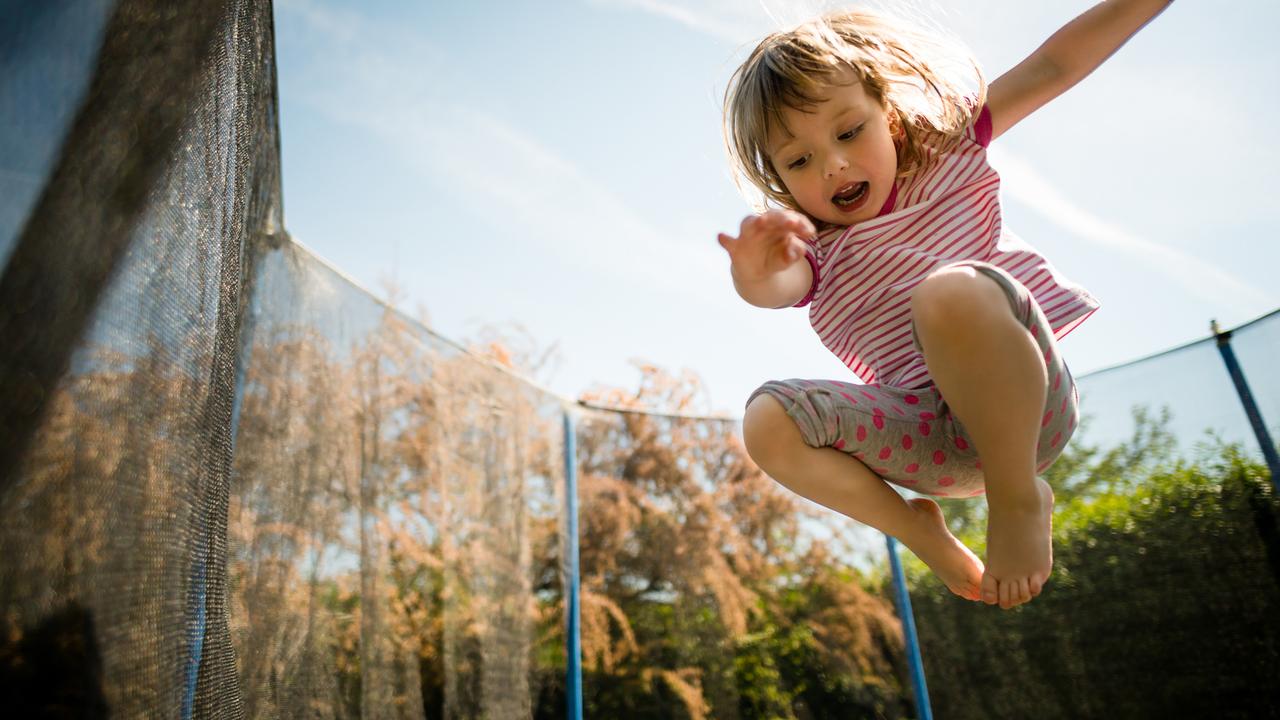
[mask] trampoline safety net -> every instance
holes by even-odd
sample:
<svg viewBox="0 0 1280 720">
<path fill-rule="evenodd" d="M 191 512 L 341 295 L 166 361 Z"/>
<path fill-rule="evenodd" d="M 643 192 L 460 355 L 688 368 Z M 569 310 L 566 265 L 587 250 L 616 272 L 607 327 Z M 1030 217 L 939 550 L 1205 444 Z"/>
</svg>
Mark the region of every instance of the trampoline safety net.
<svg viewBox="0 0 1280 720">
<path fill-rule="evenodd" d="M 843 518 L 802 505 L 747 460 L 736 422 L 566 408 L 566 402 L 440 337 L 373 298 L 291 240 L 283 226 L 272 8 L 269 0 L 54 0 L 0 3 L 0 607 L 0 710 L 8 717 L 230 718 L 559 718 L 573 713 L 579 660 L 587 715 L 652 718 L 916 717 L 901 625 L 885 582 L 883 546 Z M 960 604 L 909 566 L 930 687 L 941 717 L 1022 717 L 1026 696 L 1038 717 L 1167 717 L 1172 709 L 1222 708 L 1221 717 L 1255 717 L 1276 705 L 1280 548 L 1273 494 L 1247 458 L 1227 491 L 1205 482 L 1182 526 L 1206 516 L 1205 541 L 1232 541 L 1230 557 L 1134 540 L 1119 520 L 1096 539 L 1063 545 L 1057 585 L 1030 609 L 1009 614 Z M 1086 420 L 1080 442 L 1107 445 L 1131 440 L 1135 407 L 1148 407 L 1186 456 L 1207 430 L 1255 455 L 1257 447 L 1211 338 L 1149 360 L 1079 378 Z M 1235 330 L 1234 345 L 1273 436 L 1280 430 L 1280 389 L 1270 363 L 1280 346 L 1280 314 Z M 1151 551 L 1140 594 L 1096 570 Z M 651 400 L 680 400 L 680 384 L 649 375 Z M 1000 676 L 989 670 L 1007 656 L 1027 660 L 1032 676 Z M 1173 692 L 1129 657 L 1164 665 L 1185 693 Z M 1173 638 L 1187 651 L 1171 655 L 1151 638 Z M 1107 696 L 1116 676 L 1135 691 Z M 567 653 L 580 626 L 581 658 Z"/>
<path fill-rule="evenodd" d="M 529 717 L 537 705 L 563 705 L 564 650 L 561 557 L 563 486 L 561 403 L 469 357 L 382 306 L 291 243 L 282 228 L 271 4 L 254 0 L 146 1 L 65 0 L 4 4 L 0 36 L 0 413 L 0 693 L 8 716 L 125 717 Z"/>
</svg>

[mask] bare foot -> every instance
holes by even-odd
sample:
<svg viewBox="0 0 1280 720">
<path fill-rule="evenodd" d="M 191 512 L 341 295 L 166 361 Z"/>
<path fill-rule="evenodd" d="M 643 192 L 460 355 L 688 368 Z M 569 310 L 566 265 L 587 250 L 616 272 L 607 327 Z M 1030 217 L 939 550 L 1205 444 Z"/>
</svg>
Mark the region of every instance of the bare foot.
<svg viewBox="0 0 1280 720">
<path fill-rule="evenodd" d="M 987 559 L 986 571 L 981 580 L 981 600 L 988 604 L 999 604 L 1001 608 L 1007 609 L 1024 603 L 1039 595 L 1052 570 L 1052 515 L 1054 496 L 1050 487 L 1042 478 L 1035 478 L 1038 498 L 1033 497 L 1030 502 L 1010 505 L 990 504 L 989 511 Z"/>
<path fill-rule="evenodd" d="M 920 532 L 909 542 L 902 540 L 946 585 L 953 593 L 963 598 L 976 601 L 981 599 L 980 588 L 984 568 L 981 560 L 952 534 L 947 527 L 941 509 L 935 501 L 927 498 L 915 498 L 907 501 L 917 513 L 920 523 Z"/>
</svg>

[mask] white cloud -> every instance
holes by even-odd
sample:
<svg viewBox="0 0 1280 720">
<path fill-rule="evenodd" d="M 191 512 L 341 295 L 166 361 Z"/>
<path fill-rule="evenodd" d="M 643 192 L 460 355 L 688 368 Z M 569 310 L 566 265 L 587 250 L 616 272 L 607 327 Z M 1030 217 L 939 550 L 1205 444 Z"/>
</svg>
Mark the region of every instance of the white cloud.
<svg viewBox="0 0 1280 720">
<path fill-rule="evenodd" d="M 1002 147 L 993 145 L 989 152 L 992 164 L 1000 172 L 1004 192 L 1076 236 L 1112 251 L 1139 260 L 1169 277 L 1188 293 L 1245 315 L 1252 313 L 1259 307 L 1274 306 L 1280 299 L 1276 294 L 1256 287 L 1226 270 L 1181 250 L 1160 244 L 1134 234 L 1074 203 L 1032 168 L 1026 161 Z"/>
<path fill-rule="evenodd" d="M 709 12 L 707 7 L 692 9 L 687 5 L 679 5 L 659 0 L 612 0 L 613 4 L 636 9 L 669 19 L 706 34 L 733 42 L 741 42 L 748 31 L 749 23 L 735 13 L 728 15 L 724 13 Z"/>
<path fill-rule="evenodd" d="M 725 276 L 724 256 L 710 233 L 702 245 L 692 246 L 688 239 L 661 232 L 623 199 L 550 146 L 495 114 L 461 100 L 438 83 L 448 65 L 439 50 L 423 43 L 385 43 L 382 29 L 364 21 L 345 21 L 312 4 L 293 0 L 287 7 L 298 10 L 315 31 L 335 41 L 316 57 L 317 73 L 327 81 L 307 89 L 311 105 L 324 114 L 372 134 L 424 179 L 446 178 L 457 190 L 451 194 L 473 204 L 470 210 L 482 216 L 500 210 L 506 226 L 517 227 L 553 263 L 579 274 L 630 282 L 656 293 L 698 294 L 699 302 L 729 303 L 733 298 L 704 298 L 698 290 L 710 272 Z M 413 76 L 406 77 L 404 68 L 416 68 Z"/>
</svg>

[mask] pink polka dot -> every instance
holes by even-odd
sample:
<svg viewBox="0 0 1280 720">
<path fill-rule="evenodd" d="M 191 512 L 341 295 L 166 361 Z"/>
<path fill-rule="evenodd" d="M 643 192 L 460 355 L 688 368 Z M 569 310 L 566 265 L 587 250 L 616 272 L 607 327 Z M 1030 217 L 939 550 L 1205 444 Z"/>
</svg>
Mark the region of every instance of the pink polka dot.
<svg viewBox="0 0 1280 720">
<path fill-rule="evenodd" d="M 939 485 L 946 487 L 952 485 L 956 482 L 954 478 L 950 476 L 944 476 L 938 480 Z"/>
<path fill-rule="evenodd" d="M 885 424 L 883 415 L 877 415 L 873 417 L 873 423 L 877 429 L 883 429 Z"/>
<path fill-rule="evenodd" d="M 864 390 L 861 390 L 860 393 L 865 397 L 870 400 L 876 400 L 876 396 Z"/>
<path fill-rule="evenodd" d="M 1051 447 L 1057 447 L 1057 446 L 1061 440 L 1062 434 L 1061 430 L 1055 434 L 1051 440 Z"/>
<path fill-rule="evenodd" d="M 929 412 L 921 412 L 919 415 L 922 420 L 929 421 L 933 420 L 937 417 L 933 413 Z"/>
<path fill-rule="evenodd" d="M 1046 350 L 1044 354 L 1044 358 L 1046 365 L 1050 365 L 1052 362 L 1052 350 Z"/>
<path fill-rule="evenodd" d="M 882 416 L 885 414 L 882 408 L 878 407 L 872 407 L 873 415 L 878 416 Z"/>
<path fill-rule="evenodd" d="M 1047 427 L 1051 421 L 1054 415 L 1054 411 L 1050 410 L 1045 415 L 1042 420 L 1042 428 Z"/>
<path fill-rule="evenodd" d="M 916 463 L 911 463 L 905 467 L 905 472 L 915 474 L 919 469 L 919 465 Z"/>
<path fill-rule="evenodd" d="M 886 445 L 880 450 L 878 455 L 879 459 L 883 460 L 887 460 L 891 457 L 892 453 L 892 449 Z"/>
<path fill-rule="evenodd" d="M 1068 427 L 1068 431 L 1073 430 L 1076 424 L 1076 418 L 1073 412 L 1070 417 Z"/>
<path fill-rule="evenodd" d="M 974 467 L 977 469 L 982 469 L 982 464 L 981 460 L 977 460 L 979 461 L 976 461 Z"/>
<path fill-rule="evenodd" d="M 904 402 L 909 405 L 917 405 L 919 402 L 919 397 L 913 394 L 909 394 L 904 396 Z"/>
<path fill-rule="evenodd" d="M 931 426 L 926 422 L 921 422 L 918 427 L 918 430 L 923 437 L 928 437 L 931 431 Z"/>
<path fill-rule="evenodd" d="M 945 461 L 945 453 L 940 450 L 934 452 L 933 457 L 933 463 L 936 465 L 942 465 Z"/>
<path fill-rule="evenodd" d="M 912 438 L 908 435 L 904 435 L 902 438 L 902 446 L 904 450 L 910 450 L 913 444 Z"/>
<path fill-rule="evenodd" d="M 864 442 L 867 436 L 867 431 L 866 427 L 862 425 L 858 425 L 856 432 L 856 437 L 859 442 Z"/>
<path fill-rule="evenodd" d="M 865 459 L 865 455 L 862 451 L 858 451 L 853 453 L 854 457 L 860 460 L 864 460 Z"/>
<path fill-rule="evenodd" d="M 858 404 L 858 401 L 852 396 L 844 392 L 838 393 L 852 404 Z"/>
<path fill-rule="evenodd" d="M 954 441 L 955 444 L 958 449 L 963 450 L 968 449 L 969 445 L 965 439 L 961 437 L 956 437 Z"/>
<path fill-rule="evenodd" d="M 905 410 L 899 406 L 895 405 L 891 407 L 896 413 L 902 416 L 906 416 L 907 414 Z"/>
<path fill-rule="evenodd" d="M 842 450 L 845 446 L 845 440 L 842 438 L 836 441 L 833 446 L 835 449 Z"/>
<path fill-rule="evenodd" d="M 1053 386 L 1054 392 L 1060 389 L 1062 378 L 1062 373 L 1056 374 Z"/>
<path fill-rule="evenodd" d="M 1030 329 L 1030 332 L 1033 337 L 1038 337 L 1038 326 L 1033 325 Z"/>
<path fill-rule="evenodd" d="M 1059 412 L 1065 414 L 1067 408 L 1068 402 L 1068 398 L 1064 398 Z"/>
</svg>

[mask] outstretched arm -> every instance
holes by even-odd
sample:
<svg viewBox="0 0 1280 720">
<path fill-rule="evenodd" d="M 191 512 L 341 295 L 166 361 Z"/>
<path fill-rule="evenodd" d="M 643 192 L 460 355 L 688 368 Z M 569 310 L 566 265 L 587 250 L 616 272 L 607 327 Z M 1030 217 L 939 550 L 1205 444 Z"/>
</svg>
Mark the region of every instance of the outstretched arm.
<svg viewBox="0 0 1280 720">
<path fill-rule="evenodd" d="M 987 100 L 992 122 L 992 140 L 1034 111 L 1070 88 L 1093 71 L 1141 28 L 1170 4 L 1173 0 L 1104 0 L 1060 29 L 1027 58 L 991 83 Z"/>
</svg>

